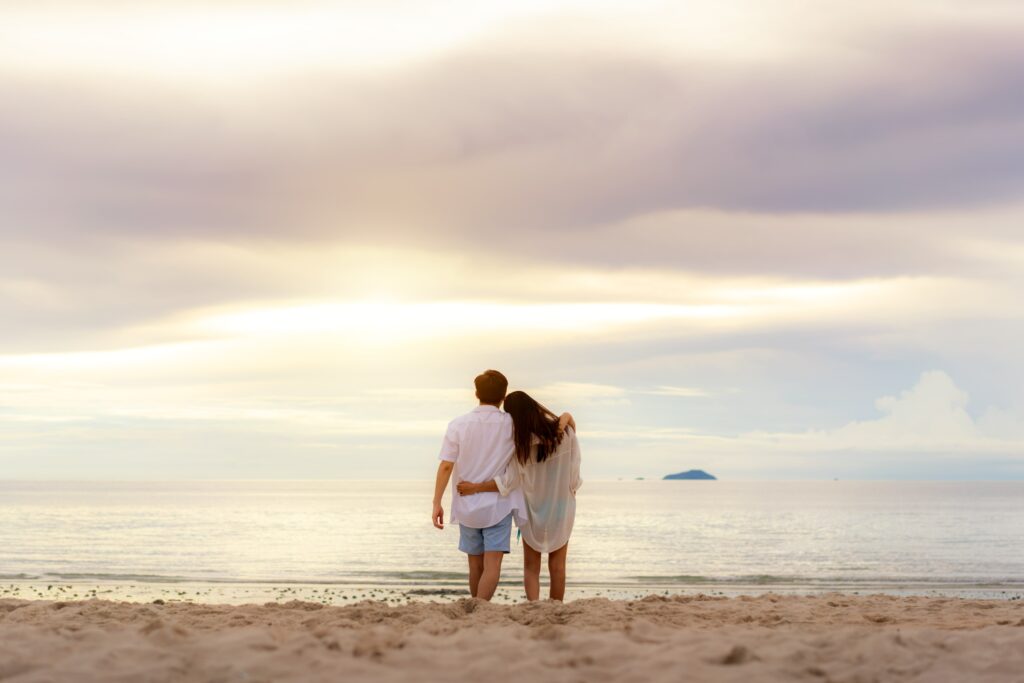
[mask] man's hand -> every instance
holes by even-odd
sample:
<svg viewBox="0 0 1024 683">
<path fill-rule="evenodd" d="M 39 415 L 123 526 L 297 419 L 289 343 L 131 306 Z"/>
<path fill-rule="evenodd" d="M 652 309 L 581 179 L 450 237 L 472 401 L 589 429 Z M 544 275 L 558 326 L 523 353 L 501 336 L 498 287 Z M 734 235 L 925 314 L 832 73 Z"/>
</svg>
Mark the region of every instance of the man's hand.
<svg viewBox="0 0 1024 683">
<path fill-rule="evenodd" d="M 432 521 L 434 526 L 439 529 L 444 529 L 444 512 L 441 503 L 444 493 L 453 471 L 454 467 L 454 463 L 449 461 L 442 460 L 439 464 L 436 477 L 433 499 L 433 506 Z"/>
<path fill-rule="evenodd" d="M 573 417 L 570 413 L 563 413 L 559 418 L 559 422 L 558 427 L 559 433 L 562 433 L 567 427 L 571 427 L 576 432 L 576 424 Z"/>
<path fill-rule="evenodd" d="M 473 495 L 479 493 L 479 484 L 466 481 L 459 481 L 456 487 L 460 496 Z"/>
</svg>

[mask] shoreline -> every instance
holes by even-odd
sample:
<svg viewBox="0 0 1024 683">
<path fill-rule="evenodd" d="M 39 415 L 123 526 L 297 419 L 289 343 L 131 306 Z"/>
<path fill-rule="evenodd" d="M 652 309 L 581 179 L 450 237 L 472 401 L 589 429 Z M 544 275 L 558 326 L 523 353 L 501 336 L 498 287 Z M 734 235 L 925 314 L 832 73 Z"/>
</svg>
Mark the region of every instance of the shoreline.
<svg viewBox="0 0 1024 683">
<path fill-rule="evenodd" d="M 469 599 L 392 604 L 373 599 L 342 607 L 301 601 L 240 605 L 171 603 L 145 604 L 101 600 L 69 601 L 0 599 L 0 676 L 19 681 L 325 681 L 343 679 L 354 681 L 450 680 L 454 676 L 483 676 L 496 681 L 681 681 L 747 681 L 961 680 L 1018 681 L 1024 668 L 1024 601 L 830 594 L 815 596 L 724 597 L 704 595 L 649 596 L 639 600 L 580 599 L 564 603 L 491 604 Z"/>
<path fill-rule="evenodd" d="M 337 606 L 351 605 L 363 600 L 379 600 L 391 604 L 440 600 L 450 602 L 469 597 L 465 580 L 399 581 L 248 582 L 244 581 L 68 581 L 42 578 L 14 580 L 0 578 L 0 599 L 17 599 L 65 601 L 97 599 L 144 604 L 157 600 L 195 604 L 241 604 L 298 601 Z M 868 581 L 854 583 L 764 582 L 724 581 L 627 583 L 619 582 L 568 583 L 567 596 L 570 601 L 584 599 L 639 600 L 649 596 L 682 595 L 686 596 L 703 595 L 732 598 L 768 595 L 813 596 L 840 594 L 851 596 L 882 595 L 897 597 L 918 597 L 1024 601 L 1024 584 L 973 582 L 969 583 Z M 516 604 L 525 601 L 521 583 L 514 578 L 500 582 L 494 601 L 499 604 Z M 547 588 L 546 580 L 542 579 L 542 597 Z"/>
</svg>

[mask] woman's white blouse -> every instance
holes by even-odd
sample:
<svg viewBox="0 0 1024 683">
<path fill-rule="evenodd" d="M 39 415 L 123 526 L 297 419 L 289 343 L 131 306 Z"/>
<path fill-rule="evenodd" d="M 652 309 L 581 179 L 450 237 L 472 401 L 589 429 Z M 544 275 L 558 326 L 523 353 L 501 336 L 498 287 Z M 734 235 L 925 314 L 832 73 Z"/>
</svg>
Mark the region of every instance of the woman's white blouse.
<svg viewBox="0 0 1024 683">
<path fill-rule="evenodd" d="M 525 501 L 525 509 L 515 509 L 514 513 L 524 541 L 535 550 L 546 553 L 559 549 L 567 543 L 572 532 L 576 505 L 575 496 L 582 483 L 580 475 L 581 452 L 575 433 L 568 427 L 558 448 L 542 462 L 537 462 L 537 439 L 532 446 L 529 460 L 525 465 L 521 465 L 517 457 L 513 457 L 503 474 L 494 479 L 502 496 L 506 496 L 517 488 L 521 488 Z"/>
</svg>

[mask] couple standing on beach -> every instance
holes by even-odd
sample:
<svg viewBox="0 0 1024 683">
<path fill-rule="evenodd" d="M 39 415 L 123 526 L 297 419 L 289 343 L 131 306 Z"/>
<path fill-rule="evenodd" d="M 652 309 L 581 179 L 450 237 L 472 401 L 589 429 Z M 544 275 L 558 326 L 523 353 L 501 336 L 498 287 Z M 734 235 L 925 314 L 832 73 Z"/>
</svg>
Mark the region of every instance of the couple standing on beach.
<svg viewBox="0 0 1024 683">
<path fill-rule="evenodd" d="M 524 584 L 527 600 L 539 600 L 541 555 L 547 552 L 550 578 L 550 599 L 564 599 L 567 550 L 575 515 L 575 495 L 582 482 L 580 475 L 580 452 L 573 419 L 567 412 L 559 418 L 524 392 L 517 391 L 507 395 L 508 381 L 499 371 L 488 370 L 475 378 L 476 395 L 481 405 L 469 413 L 454 419 L 448 426 L 441 449 L 434 493 L 432 518 L 435 528 L 444 529 L 444 514 L 441 499 L 450 479 L 453 483 L 451 521 L 460 525 L 459 549 L 468 555 L 470 595 L 490 601 L 498 584 L 503 556 L 510 552 L 510 537 L 513 518 L 522 535 L 524 550 Z"/>
</svg>

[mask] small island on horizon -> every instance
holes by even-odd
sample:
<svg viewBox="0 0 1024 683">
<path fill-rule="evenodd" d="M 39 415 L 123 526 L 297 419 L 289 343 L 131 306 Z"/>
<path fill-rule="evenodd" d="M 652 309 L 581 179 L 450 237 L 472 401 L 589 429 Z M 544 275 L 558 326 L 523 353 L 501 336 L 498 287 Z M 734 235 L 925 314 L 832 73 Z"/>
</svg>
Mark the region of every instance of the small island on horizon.
<svg viewBox="0 0 1024 683">
<path fill-rule="evenodd" d="M 695 469 L 673 474 L 669 474 L 663 477 L 663 480 L 717 480 L 716 477 L 702 470 Z"/>
</svg>

